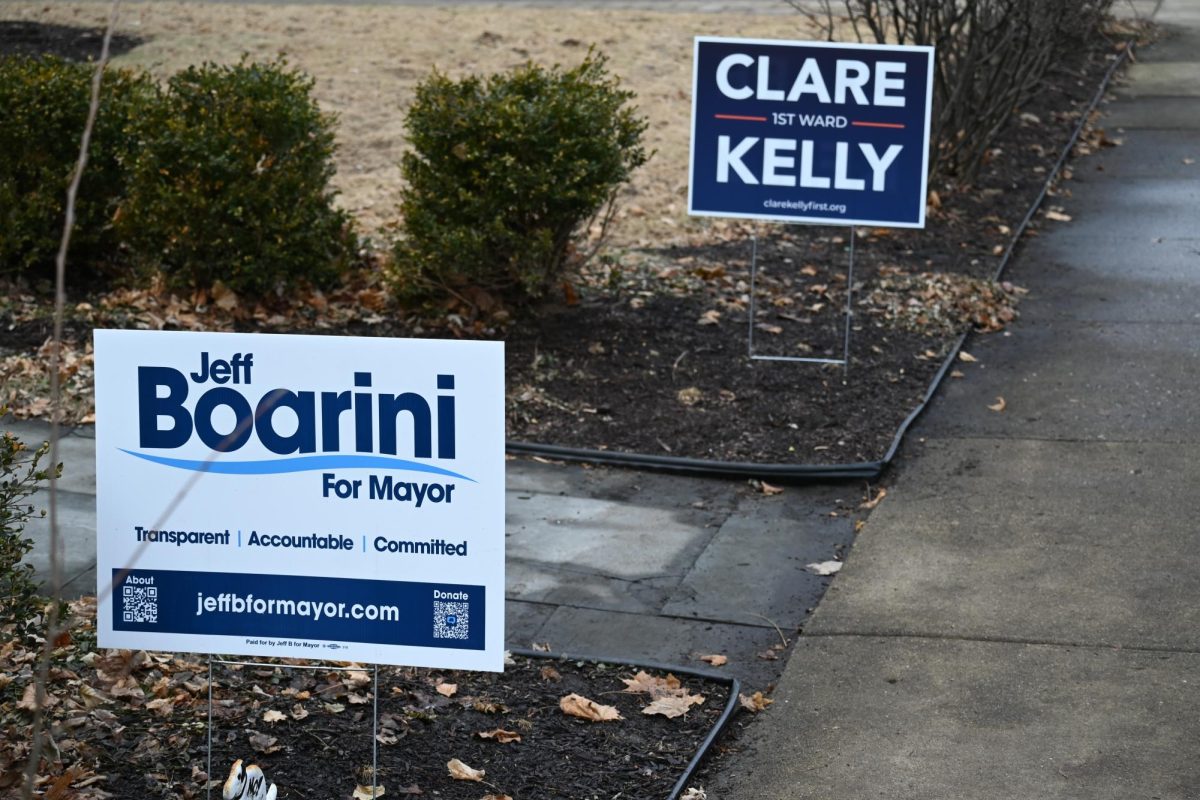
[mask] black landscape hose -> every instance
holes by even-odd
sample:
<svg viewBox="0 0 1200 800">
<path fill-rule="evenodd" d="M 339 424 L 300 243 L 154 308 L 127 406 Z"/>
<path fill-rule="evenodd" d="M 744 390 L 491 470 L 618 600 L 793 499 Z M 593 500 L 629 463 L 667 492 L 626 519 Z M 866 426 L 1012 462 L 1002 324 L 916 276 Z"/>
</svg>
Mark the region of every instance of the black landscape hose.
<svg viewBox="0 0 1200 800">
<path fill-rule="evenodd" d="M 895 457 L 906 433 L 929 405 L 957 357 L 969 333 L 963 333 L 946 357 L 920 402 L 901 423 L 883 460 L 845 464 L 794 464 L 721 461 L 696 458 L 617 452 L 526 442 L 506 441 L 506 451 L 513 454 L 714 477 L 753 477 L 783 479 L 797 481 L 876 480 Z M 1087 124 L 1090 116 L 1102 99 L 1115 73 L 1127 60 L 1136 40 L 1132 37 L 1108 70 L 1053 167 L 1049 172 L 1037 197 L 1016 229 L 994 275 L 998 281 L 1011 261 L 1021 240 Z"/>
<path fill-rule="evenodd" d="M 733 677 L 720 674 L 713 671 L 675 665 L 669 665 L 651 661 L 636 661 L 628 659 L 545 652 L 513 647 L 509 652 L 524 657 L 568 661 L 585 661 L 595 663 L 611 664 L 693 677 L 729 686 L 729 698 L 720 716 L 711 728 L 665 800 L 675 800 L 685 791 L 692 776 L 712 744 L 728 722 L 737 706 L 740 689 L 740 681 Z"/>
</svg>

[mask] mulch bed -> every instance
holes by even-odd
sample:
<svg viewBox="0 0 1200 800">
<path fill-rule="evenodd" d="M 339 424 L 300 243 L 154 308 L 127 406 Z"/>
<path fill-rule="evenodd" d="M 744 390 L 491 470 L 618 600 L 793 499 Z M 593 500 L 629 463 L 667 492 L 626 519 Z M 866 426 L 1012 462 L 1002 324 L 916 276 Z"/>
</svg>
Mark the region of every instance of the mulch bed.
<svg viewBox="0 0 1200 800">
<path fill-rule="evenodd" d="M 613 267 L 603 276 L 618 289 L 588 292 L 577 304 L 553 307 L 508 334 L 509 437 L 513 440 L 578 448 L 768 464 L 845 464 L 882 460 L 902 420 L 920 403 L 934 373 L 963 330 L 998 331 L 1014 319 L 1021 288 L 991 282 L 1019 224 L 1036 198 L 1114 55 L 1113 47 L 1101 42 L 1095 50 L 1048 76 L 1041 91 L 1004 132 L 972 187 L 932 186 L 938 196 L 924 230 L 858 228 L 855 246 L 853 317 L 849 368 L 748 359 L 751 236 L 758 235 L 755 354 L 827 358 L 842 358 L 849 228 L 717 222 L 711 234 L 693 245 L 643 253 L 643 269 L 630 276 Z M 1114 145 L 1101 130 L 1092 129 L 1076 152 Z"/>
<path fill-rule="evenodd" d="M 486 796 L 547 800 L 668 797 L 731 700 L 729 682 L 622 665 L 514 655 L 501 674 L 390 667 L 379 668 L 378 784 L 392 797 L 421 796 L 473 800 Z M 75 603 L 78 625 L 61 640 L 51 672 L 49 716 L 55 762 L 42 764 L 40 789 L 47 797 L 102 798 L 203 798 L 207 788 L 207 664 L 204 657 L 128 651 L 94 652 L 91 600 Z M 215 664 L 213 675 L 213 775 L 216 797 L 235 759 L 258 764 L 283 798 L 349 798 L 357 786 L 370 785 L 373 689 L 370 672 Z M 23 771 L 36 651 L 15 642 L 0 650 L 0 666 L 9 678 L 0 685 L 0 796 L 18 789 Z M 619 720 L 590 721 L 565 714 L 559 701 L 573 694 L 618 711 Z M 673 716 L 643 713 L 653 701 L 649 694 L 625 689 L 650 688 L 681 701 L 686 712 Z M 478 781 L 452 777 L 449 762 L 454 759 L 483 773 Z"/>
</svg>

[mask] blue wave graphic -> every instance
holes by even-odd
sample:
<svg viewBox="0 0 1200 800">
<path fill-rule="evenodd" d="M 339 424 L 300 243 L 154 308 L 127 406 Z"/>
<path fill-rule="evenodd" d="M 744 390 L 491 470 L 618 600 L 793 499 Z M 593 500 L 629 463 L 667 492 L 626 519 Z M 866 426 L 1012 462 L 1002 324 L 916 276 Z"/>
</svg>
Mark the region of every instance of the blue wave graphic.
<svg viewBox="0 0 1200 800">
<path fill-rule="evenodd" d="M 319 455 L 258 461 L 190 460 L 151 455 L 120 448 L 125 453 L 155 463 L 179 469 L 220 474 L 245 475 L 262 475 L 333 469 L 367 468 L 422 472 L 460 479 L 475 483 L 476 481 L 462 474 L 438 467 L 408 460 L 372 455 Z"/>
</svg>

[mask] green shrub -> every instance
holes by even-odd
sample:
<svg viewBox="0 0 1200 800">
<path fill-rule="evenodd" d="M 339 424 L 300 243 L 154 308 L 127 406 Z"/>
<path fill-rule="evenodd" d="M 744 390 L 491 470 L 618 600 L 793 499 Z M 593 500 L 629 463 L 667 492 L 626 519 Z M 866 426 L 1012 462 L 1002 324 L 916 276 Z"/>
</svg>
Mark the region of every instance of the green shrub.
<svg viewBox="0 0 1200 800">
<path fill-rule="evenodd" d="M 170 78 L 155 125 L 155 134 L 136 162 L 129 199 L 120 218 L 119 228 L 149 268 L 161 268 L 170 283 L 184 287 L 207 286 L 219 279 L 239 293 L 261 294 L 301 278 L 319 285 L 331 282 L 348 262 L 356 246 L 347 214 L 334 208 L 329 181 L 333 173 L 334 117 L 321 112 L 311 94 L 313 80 L 289 68 L 284 60 L 259 64 L 244 60 L 235 66 L 209 64 L 184 70 Z"/>
<path fill-rule="evenodd" d="M 401 167 L 407 185 L 402 194 L 403 234 L 395 247 L 397 287 L 402 294 L 416 295 L 467 284 L 517 300 L 537 297 L 558 279 L 567 263 L 571 236 L 583 224 L 606 206 L 634 170 L 649 158 L 640 141 L 647 124 L 628 104 L 634 94 L 620 89 L 618 80 L 607 72 L 605 57 L 589 53 L 581 65 L 567 70 L 528 65 L 483 79 L 474 76 L 455 81 L 437 73 L 419 85 L 405 123 L 412 149 L 403 156 Z"/>
<path fill-rule="evenodd" d="M 88 111 L 93 67 L 51 57 L 37 58 L 21 56 L 0 58 L 0 275 L 52 280 L 64 222 L 66 190 L 78 158 L 80 142 Z M 145 122 L 157 99 L 157 89 L 147 77 L 109 68 L 102 81 L 101 104 L 91 142 L 89 161 L 80 186 L 68 265 L 73 282 L 89 283 L 114 271 L 118 259 L 118 241 L 112 221 L 126 192 L 127 167 L 146 136 Z"/>
<path fill-rule="evenodd" d="M 49 449 L 48 442 L 32 451 L 22 442 L 6 430 L 0 437 L 0 631 L 10 630 L 21 637 L 35 633 L 45 602 L 40 598 L 32 566 L 21 561 L 32 548 L 32 543 L 23 536 L 24 525 L 35 512 L 33 506 L 22 503 L 36 491 L 39 483 L 61 474 L 62 466 L 58 465 L 54 470 L 42 469 L 38 465 Z M 0 407 L 0 419 L 8 412 Z"/>
</svg>

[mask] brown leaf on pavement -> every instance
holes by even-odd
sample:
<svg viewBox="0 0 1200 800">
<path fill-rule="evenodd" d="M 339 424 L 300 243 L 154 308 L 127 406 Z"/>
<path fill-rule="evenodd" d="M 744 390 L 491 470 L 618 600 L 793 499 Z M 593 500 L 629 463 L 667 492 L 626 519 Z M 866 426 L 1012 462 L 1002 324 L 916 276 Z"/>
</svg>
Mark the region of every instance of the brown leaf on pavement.
<svg viewBox="0 0 1200 800">
<path fill-rule="evenodd" d="M 699 660 L 706 662 L 713 666 L 718 667 L 725 665 L 728 661 L 727 656 L 719 654 L 712 654 L 708 655 L 700 655 Z"/>
<path fill-rule="evenodd" d="M 1001 396 L 997 396 L 996 403 L 987 405 L 989 409 L 995 412 L 1003 412 L 1006 407 L 1006 400 Z"/>
<path fill-rule="evenodd" d="M 884 488 L 880 488 L 876 496 L 872 499 L 868 488 L 868 498 L 862 503 L 860 507 L 868 510 L 872 510 L 878 506 L 888 494 L 887 490 Z"/>
<path fill-rule="evenodd" d="M 775 701 L 764 697 L 761 691 L 757 691 L 751 697 L 744 694 L 739 694 L 739 702 L 741 706 L 752 713 L 759 713 Z"/>
<path fill-rule="evenodd" d="M 623 718 L 615 707 L 602 705 L 580 695 L 573 693 L 560 699 L 560 708 L 565 714 L 595 722 L 601 722 L 622 720 Z"/>
<path fill-rule="evenodd" d="M 958 359 L 963 362 L 968 363 L 975 363 L 979 360 L 968 352 L 964 351 L 960 351 L 958 355 Z"/>
</svg>

